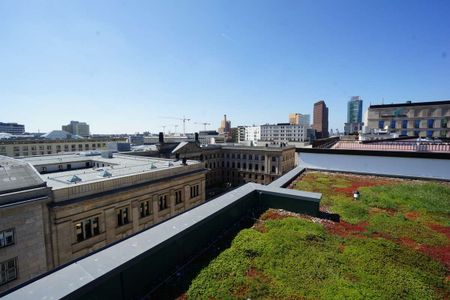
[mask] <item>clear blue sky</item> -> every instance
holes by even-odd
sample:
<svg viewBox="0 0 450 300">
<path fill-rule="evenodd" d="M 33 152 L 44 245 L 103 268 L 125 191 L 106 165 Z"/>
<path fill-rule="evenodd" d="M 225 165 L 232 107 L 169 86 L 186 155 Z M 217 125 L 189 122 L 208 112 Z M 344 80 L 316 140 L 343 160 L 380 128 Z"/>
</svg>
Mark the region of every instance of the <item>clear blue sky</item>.
<svg viewBox="0 0 450 300">
<path fill-rule="evenodd" d="M 346 118 L 346 104 L 352 95 L 362 95 L 365 109 L 370 103 L 414 101 L 450 99 L 450 1 L 397 1 L 393 0 L 355 1 L 248 1 L 244 0 L 232 1 L 38 1 L 0 0 L 0 121 L 24 123 L 28 131 L 50 131 L 72 120 L 87 121 L 94 133 L 160 131 L 163 124 L 172 130 L 180 121 L 160 118 L 166 116 L 181 117 L 185 115 L 198 122 L 212 122 L 211 129 L 216 129 L 225 112 L 234 125 L 286 122 L 289 112 L 312 113 L 313 102 L 324 99 L 330 109 L 330 128 L 342 128 Z M 186 129 L 193 131 L 203 128 L 190 122 Z"/>
</svg>

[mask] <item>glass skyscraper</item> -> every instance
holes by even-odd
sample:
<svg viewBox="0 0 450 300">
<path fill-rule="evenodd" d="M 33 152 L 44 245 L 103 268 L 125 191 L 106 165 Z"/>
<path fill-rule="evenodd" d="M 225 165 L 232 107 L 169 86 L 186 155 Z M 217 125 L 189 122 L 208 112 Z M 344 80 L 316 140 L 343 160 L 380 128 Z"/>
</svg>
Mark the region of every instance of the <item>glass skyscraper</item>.
<svg viewBox="0 0 450 300">
<path fill-rule="evenodd" d="M 352 134 L 357 132 L 361 130 L 363 125 L 362 120 L 362 105 L 363 101 L 360 96 L 353 96 L 349 102 L 348 101 L 347 112 L 347 123 L 345 123 L 345 133 L 348 134 Z"/>
</svg>

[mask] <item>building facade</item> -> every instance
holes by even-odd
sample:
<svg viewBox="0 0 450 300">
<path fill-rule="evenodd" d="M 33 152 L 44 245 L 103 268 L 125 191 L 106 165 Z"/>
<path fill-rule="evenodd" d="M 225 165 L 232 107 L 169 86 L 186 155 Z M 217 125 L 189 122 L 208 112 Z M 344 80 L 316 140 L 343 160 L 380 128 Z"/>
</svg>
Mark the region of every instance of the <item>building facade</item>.
<svg viewBox="0 0 450 300">
<path fill-rule="evenodd" d="M 261 140 L 261 126 L 258 126 L 254 125 L 252 126 L 245 126 L 244 139 L 246 141 L 256 142 L 260 140 Z"/>
<path fill-rule="evenodd" d="M 308 139 L 307 132 L 307 127 L 300 125 L 292 125 L 288 123 L 280 123 L 271 125 L 272 124 L 261 125 L 261 141 L 267 141 L 280 143 L 297 142 L 303 142 Z"/>
<path fill-rule="evenodd" d="M 311 125 L 310 120 L 310 116 L 309 114 L 291 113 L 293 114 L 289 114 L 289 123 L 292 125 L 302 125 L 306 127 L 308 127 Z"/>
<path fill-rule="evenodd" d="M 72 121 L 67 125 L 63 125 L 62 128 L 62 130 L 68 132 L 72 134 L 77 135 L 84 137 L 89 137 L 90 135 L 90 128 L 88 124 L 84 122 Z"/>
<path fill-rule="evenodd" d="M 97 150 L 107 150 L 107 144 L 110 142 L 126 142 L 126 138 L 115 138 L 111 139 L 87 139 L 77 140 L 73 139 L 67 140 L 56 140 L 34 139 L 10 139 L 0 140 L 0 155 L 12 157 L 22 157 L 42 155 L 48 155 L 71 152 L 77 152 Z"/>
<path fill-rule="evenodd" d="M 270 183 L 296 166 L 296 160 L 295 147 L 269 143 L 263 146 L 247 146 L 239 144 L 218 144 L 202 145 L 198 142 L 188 142 L 165 144 L 160 144 L 158 151 L 129 152 L 128 155 L 159 157 L 178 159 L 188 159 L 197 160 L 203 163 L 204 167 L 208 169 L 206 176 L 206 188 L 210 188 L 228 185 L 229 186 L 236 186 L 248 182 L 254 182 L 264 184 Z"/>
<path fill-rule="evenodd" d="M 401 136 L 421 137 L 450 138 L 450 101 L 420 102 L 413 103 L 409 101 L 405 103 L 380 105 L 371 105 L 368 110 L 368 129 L 372 131 L 377 130 L 386 130 L 392 133 L 397 133 Z"/>
<path fill-rule="evenodd" d="M 3 133 L 8 133 L 14 135 L 19 135 L 24 134 L 25 130 L 25 126 L 17 123 L 6 123 L 0 122 L 0 133 L 5 132 Z"/>
<path fill-rule="evenodd" d="M 0 291 L 3 291 L 28 280 L 48 270 L 49 265 L 47 249 L 49 240 L 48 215 L 47 205 L 51 200 L 50 190 L 34 168 L 25 162 L 0 155 L 0 273 Z"/>
<path fill-rule="evenodd" d="M 360 96 L 353 96 L 347 105 L 347 121 L 345 124 L 344 128 L 345 134 L 352 134 L 357 133 L 362 130 L 362 128 L 364 124 L 362 121 L 362 117 L 363 101 Z"/>
<path fill-rule="evenodd" d="M 329 136 L 328 125 L 328 108 L 323 100 L 319 101 L 314 104 L 313 117 L 313 128 L 316 132 L 316 137 L 320 139 L 321 138 L 326 138 Z"/>
<path fill-rule="evenodd" d="M 16 176 L 25 180 L 27 185 L 22 185 L 15 180 L 11 187 L 3 184 L 0 189 L 0 254 L 1 272 L 0 292 L 45 272 L 154 225 L 195 206 L 205 202 L 205 176 L 206 170 L 203 163 L 192 161 L 185 162 L 153 158 L 133 157 L 116 154 L 112 156 L 64 154 L 66 155 L 42 156 L 19 159 L 1 157 L 1 166 L 8 165 L 11 169 L 10 174 L 24 170 Z M 9 178 L 6 173 L 1 173 L 2 179 Z"/>
</svg>

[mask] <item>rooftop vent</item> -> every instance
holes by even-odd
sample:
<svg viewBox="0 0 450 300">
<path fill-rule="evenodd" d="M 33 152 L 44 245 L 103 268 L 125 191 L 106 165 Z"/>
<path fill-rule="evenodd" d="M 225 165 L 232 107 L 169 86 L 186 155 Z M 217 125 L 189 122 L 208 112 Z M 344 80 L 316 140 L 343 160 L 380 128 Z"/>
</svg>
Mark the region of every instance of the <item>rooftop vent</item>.
<svg viewBox="0 0 450 300">
<path fill-rule="evenodd" d="M 151 163 L 151 169 L 156 169 L 157 168 L 154 163 Z"/>
<path fill-rule="evenodd" d="M 171 162 L 168 162 L 168 167 L 171 167 L 175 165 Z"/>
<path fill-rule="evenodd" d="M 74 175 L 69 179 L 68 180 L 68 181 L 73 183 L 77 183 L 82 181 L 82 179 L 75 175 Z"/>
</svg>

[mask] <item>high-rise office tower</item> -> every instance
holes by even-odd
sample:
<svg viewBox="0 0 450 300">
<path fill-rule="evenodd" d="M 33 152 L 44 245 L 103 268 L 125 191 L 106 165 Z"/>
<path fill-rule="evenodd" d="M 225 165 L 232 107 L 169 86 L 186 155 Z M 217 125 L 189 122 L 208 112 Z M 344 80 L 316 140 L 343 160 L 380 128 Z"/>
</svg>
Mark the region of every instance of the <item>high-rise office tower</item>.
<svg viewBox="0 0 450 300">
<path fill-rule="evenodd" d="M 363 101 L 360 96 L 353 96 L 349 102 L 348 101 L 347 112 L 347 123 L 345 123 L 345 134 L 351 134 L 356 133 L 361 130 L 364 124 L 362 121 L 362 107 Z"/>
<path fill-rule="evenodd" d="M 328 136 L 328 108 L 323 100 L 322 100 L 320 101 L 319 101 L 314 104 L 313 119 L 313 128 L 316 132 L 316 138 L 327 138 Z"/>
<path fill-rule="evenodd" d="M 308 127 L 311 125 L 310 122 L 310 115 L 308 114 L 292 113 L 290 114 L 289 115 L 289 123 L 292 125 L 302 125 L 306 127 Z"/>
</svg>

